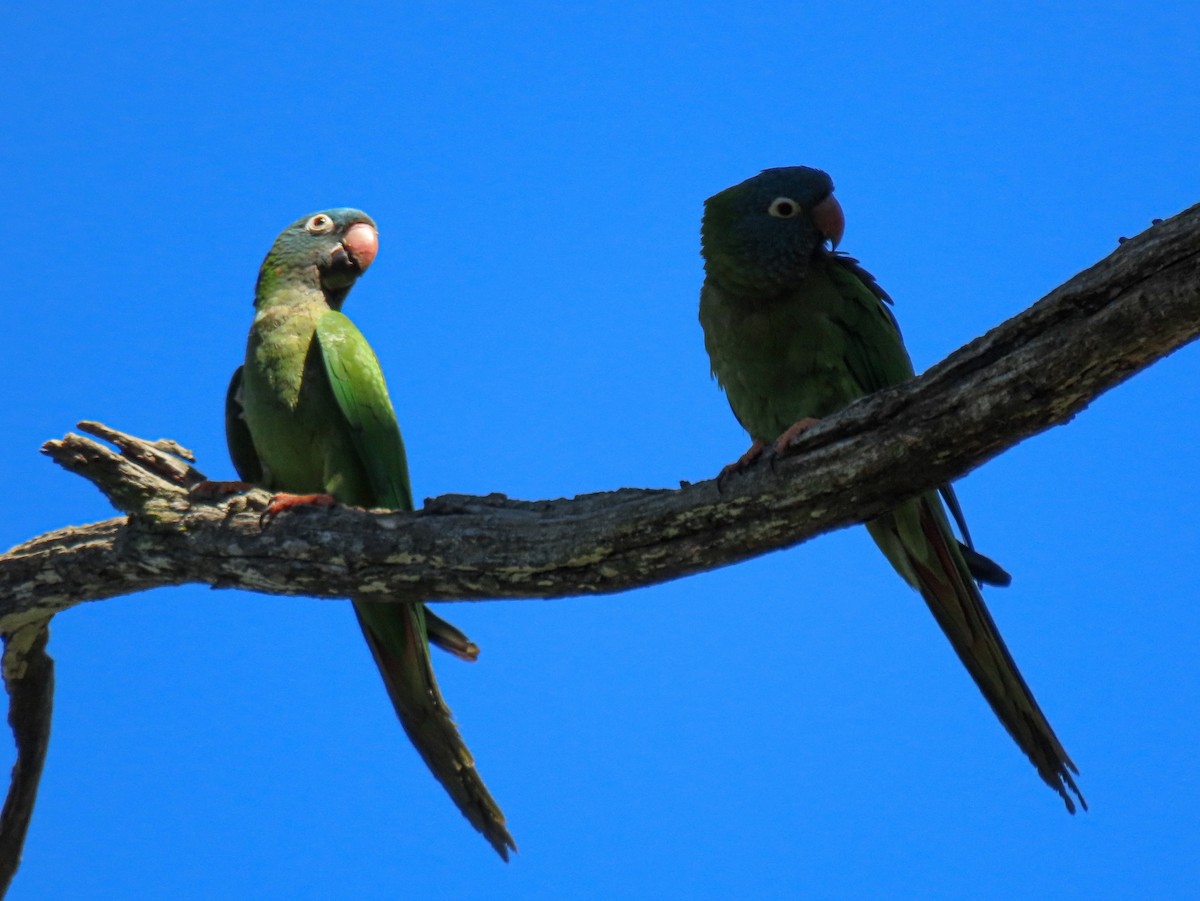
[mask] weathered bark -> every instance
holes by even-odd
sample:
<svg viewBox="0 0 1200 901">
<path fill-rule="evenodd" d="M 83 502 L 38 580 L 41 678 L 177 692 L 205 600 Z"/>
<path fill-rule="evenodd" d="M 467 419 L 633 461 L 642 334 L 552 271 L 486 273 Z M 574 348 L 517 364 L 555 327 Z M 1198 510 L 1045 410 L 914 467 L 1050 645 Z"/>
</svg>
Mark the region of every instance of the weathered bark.
<svg viewBox="0 0 1200 901">
<path fill-rule="evenodd" d="M 670 490 L 628 489 L 567 499 L 531 502 L 454 495 L 431 499 L 416 514 L 345 509 L 289 511 L 264 529 L 258 521 L 263 492 L 210 503 L 192 502 L 186 487 L 203 478 L 165 442 L 151 444 L 91 423 L 80 427 L 119 446 L 120 454 L 78 434 L 45 444 L 44 451 L 62 466 L 93 481 L 126 516 L 40 535 L 0 556 L 0 632 L 82 602 L 185 582 L 321 597 L 366 596 L 432 599 L 543 598 L 621 591 L 729 564 L 870 517 L 911 494 L 961 475 L 1024 438 L 1069 419 L 1096 396 L 1200 333 L 1200 209 L 1199 205 L 1149 229 L 1021 314 L 964 347 L 914 381 L 865 399 L 800 435 L 790 457 L 763 463 L 718 485 L 714 480 Z"/>
<path fill-rule="evenodd" d="M 48 620 L 29 624 L 4 636 L 3 673 L 5 687 L 10 699 L 8 719 L 13 733 L 17 752 L 11 775 L 10 787 L 0 814 L 0 896 L 4 895 L 19 865 L 24 841 L 33 811 L 48 744 L 51 719 L 54 678 L 53 662 L 45 650 L 49 635 Z"/>
<path fill-rule="evenodd" d="M 416 513 L 369 512 L 345 508 L 288 511 L 264 528 L 258 515 L 267 497 L 262 490 L 205 503 L 188 493 L 203 477 L 174 442 L 147 442 L 90 422 L 79 428 L 114 444 L 120 452 L 73 433 L 42 448 L 54 461 L 94 482 L 124 516 L 43 534 L 0 555 L 0 631 L 6 638 L 5 672 L 19 757 L 0 825 L 0 880 L 15 870 L 48 736 L 52 668 L 44 650 L 47 618 L 75 604 L 163 586 L 198 583 L 278 594 L 444 600 L 557 597 L 622 591 L 733 563 L 878 514 L 905 497 L 960 476 L 1028 436 L 1068 421 L 1092 399 L 1200 334 L 1200 204 L 1144 232 L 1022 313 L 967 345 L 914 381 L 863 400 L 798 436 L 787 458 L 766 460 L 718 485 L 715 479 L 670 490 L 633 489 L 537 502 L 453 495 L 434 498 Z"/>
</svg>

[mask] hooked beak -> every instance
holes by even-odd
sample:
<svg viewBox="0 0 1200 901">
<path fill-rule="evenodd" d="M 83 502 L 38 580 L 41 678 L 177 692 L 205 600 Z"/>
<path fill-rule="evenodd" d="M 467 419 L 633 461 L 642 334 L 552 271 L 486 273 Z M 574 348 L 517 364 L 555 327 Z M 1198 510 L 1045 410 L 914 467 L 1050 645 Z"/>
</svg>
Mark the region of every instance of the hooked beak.
<svg viewBox="0 0 1200 901">
<path fill-rule="evenodd" d="M 378 248 L 378 237 L 375 228 L 367 223 L 360 222 L 351 226 L 346 232 L 340 244 L 334 248 L 331 257 L 336 266 L 350 265 L 360 274 L 368 268 L 376 256 Z"/>
<path fill-rule="evenodd" d="M 809 215 L 810 219 L 820 234 L 829 241 L 832 247 L 836 249 L 842 238 L 845 226 L 844 213 L 838 201 L 831 194 L 811 208 Z"/>
</svg>

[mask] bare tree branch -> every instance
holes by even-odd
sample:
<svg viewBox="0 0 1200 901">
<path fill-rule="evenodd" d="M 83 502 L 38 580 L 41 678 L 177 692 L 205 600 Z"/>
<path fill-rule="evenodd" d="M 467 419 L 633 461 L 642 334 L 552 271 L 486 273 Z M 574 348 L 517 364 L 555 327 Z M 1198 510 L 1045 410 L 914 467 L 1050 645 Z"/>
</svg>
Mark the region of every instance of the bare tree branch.
<svg viewBox="0 0 1200 901">
<path fill-rule="evenodd" d="M 441 600 L 553 597 L 623 591 L 736 562 L 875 515 L 907 496 L 965 473 L 1023 438 L 1068 420 L 1096 396 L 1200 333 L 1200 204 L 1140 234 L 1021 314 L 967 345 L 910 383 L 870 396 L 800 435 L 789 458 L 765 462 L 719 487 L 714 480 L 670 490 L 630 489 L 549 501 L 522 502 L 499 495 L 435 497 L 416 513 L 368 512 L 344 508 L 287 512 L 263 530 L 259 521 L 263 492 L 207 504 L 190 500 L 187 487 L 203 478 L 169 442 L 146 442 L 90 422 L 80 427 L 117 445 L 119 454 L 88 438 L 71 434 L 42 448 L 60 465 L 93 481 L 126 516 L 40 535 L 0 556 L 0 632 L 79 603 L 163 586 L 196 583 L 274 593 L 327 597 L 364 596 Z"/>
<path fill-rule="evenodd" d="M 19 865 L 24 841 L 32 814 L 49 740 L 54 680 L 53 661 L 45 651 L 49 635 L 47 620 L 28 624 L 4 636 L 3 677 L 10 700 L 8 719 L 13 733 L 17 754 L 12 770 L 10 787 L 0 814 L 0 898 L 5 894 Z"/>
<path fill-rule="evenodd" d="M 96 423 L 79 423 L 81 430 L 118 448 L 73 433 L 42 447 L 56 463 L 92 481 L 124 516 L 38 535 L 0 556 L 0 633 L 5 637 L 4 672 L 18 757 L 0 821 L 0 895 L 16 870 L 49 736 L 54 665 L 45 652 L 48 618 L 71 605 L 164 586 L 197 583 L 279 594 L 444 600 L 557 597 L 622 591 L 733 563 L 878 514 L 908 496 L 958 477 L 1026 437 L 1069 420 L 1095 397 L 1200 334 L 1200 208 L 1199 204 L 1131 240 L 1027 310 L 972 342 L 910 383 L 868 397 L 798 436 L 785 459 L 769 459 L 719 486 L 715 480 L 669 490 L 629 489 L 557 500 L 522 502 L 501 496 L 439 496 L 415 513 L 338 509 L 289 511 L 263 529 L 259 516 L 268 495 L 260 490 L 208 502 L 189 491 L 205 477 L 191 465 L 192 455 L 172 441 L 145 441 Z"/>
</svg>

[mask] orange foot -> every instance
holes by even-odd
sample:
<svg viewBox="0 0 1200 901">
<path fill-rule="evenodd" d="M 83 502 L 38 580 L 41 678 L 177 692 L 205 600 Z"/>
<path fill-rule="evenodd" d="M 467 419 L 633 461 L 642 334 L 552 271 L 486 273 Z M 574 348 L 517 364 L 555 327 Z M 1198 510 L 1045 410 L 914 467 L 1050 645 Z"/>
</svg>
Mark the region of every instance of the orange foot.
<svg viewBox="0 0 1200 901">
<path fill-rule="evenodd" d="M 766 446 L 764 442 L 755 439 L 750 447 L 735 461 L 723 467 L 717 477 L 718 488 L 720 488 L 728 477 L 745 469 L 761 456 Z"/>
<path fill-rule="evenodd" d="M 812 417 L 807 417 L 794 423 L 779 436 L 774 443 L 775 453 L 779 456 L 788 456 L 791 452 L 790 445 L 797 436 L 810 427 L 820 422 L 820 420 Z"/>
<path fill-rule="evenodd" d="M 205 480 L 195 484 L 188 489 L 189 496 L 195 500 L 203 502 L 214 501 L 232 495 L 245 493 L 257 487 L 253 483 L 241 481 L 221 481 Z"/>
<path fill-rule="evenodd" d="M 331 507 L 336 504 L 335 498 L 328 494 L 316 494 L 300 495 L 284 493 L 274 494 L 260 518 L 260 525 L 264 526 L 277 515 L 285 510 L 304 506 Z"/>
</svg>

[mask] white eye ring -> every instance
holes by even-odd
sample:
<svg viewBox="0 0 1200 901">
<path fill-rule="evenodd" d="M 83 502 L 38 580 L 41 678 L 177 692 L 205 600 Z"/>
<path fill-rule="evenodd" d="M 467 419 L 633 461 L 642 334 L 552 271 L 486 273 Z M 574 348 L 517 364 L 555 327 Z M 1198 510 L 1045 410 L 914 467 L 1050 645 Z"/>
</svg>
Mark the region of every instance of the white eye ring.
<svg viewBox="0 0 1200 901">
<path fill-rule="evenodd" d="M 331 218 L 324 214 L 316 214 L 309 219 L 305 225 L 306 230 L 312 234 L 325 234 L 333 231 L 335 224 Z"/>
<path fill-rule="evenodd" d="M 793 218 L 799 214 L 801 210 L 800 205 L 794 200 L 785 196 L 781 196 L 774 199 L 770 204 L 767 211 L 772 217 L 783 219 L 788 219 Z"/>
</svg>

